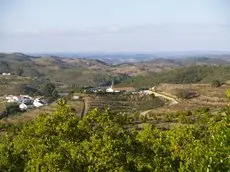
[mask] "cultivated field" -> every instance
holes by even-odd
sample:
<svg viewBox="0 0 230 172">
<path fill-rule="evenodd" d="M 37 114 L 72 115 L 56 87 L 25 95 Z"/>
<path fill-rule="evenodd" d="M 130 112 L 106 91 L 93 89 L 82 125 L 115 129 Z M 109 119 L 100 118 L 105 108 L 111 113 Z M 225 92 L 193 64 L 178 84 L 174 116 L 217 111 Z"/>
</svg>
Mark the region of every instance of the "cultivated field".
<svg viewBox="0 0 230 172">
<path fill-rule="evenodd" d="M 151 109 L 164 106 L 164 101 L 157 97 L 155 97 L 151 95 L 142 95 L 142 96 L 138 94 L 118 94 L 114 93 L 116 94 L 108 94 L 93 96 L 91 96 L 88 102 L 90 107 L 90 111 L 92 109 L 97 108 L 100 110 L 104 110 L 108 108 L 113 112 L 122 112 L 131 113 L 140 112 Z"/>
</svg>

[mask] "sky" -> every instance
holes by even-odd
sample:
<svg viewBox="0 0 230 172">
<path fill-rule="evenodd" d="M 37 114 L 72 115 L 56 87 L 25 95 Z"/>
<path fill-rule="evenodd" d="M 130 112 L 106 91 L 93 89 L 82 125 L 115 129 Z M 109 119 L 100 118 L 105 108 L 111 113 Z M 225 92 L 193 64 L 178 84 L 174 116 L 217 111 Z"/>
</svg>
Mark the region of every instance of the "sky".
<svg viewBox="0 0 230 172">
<path fill-rule="evenodd" d="M 168 51 L 230 51 L 230 0 L 0 0 L 0 52 L 28 52 L 32 53 L 51 52 L 145 52 Z"/>
</svg>

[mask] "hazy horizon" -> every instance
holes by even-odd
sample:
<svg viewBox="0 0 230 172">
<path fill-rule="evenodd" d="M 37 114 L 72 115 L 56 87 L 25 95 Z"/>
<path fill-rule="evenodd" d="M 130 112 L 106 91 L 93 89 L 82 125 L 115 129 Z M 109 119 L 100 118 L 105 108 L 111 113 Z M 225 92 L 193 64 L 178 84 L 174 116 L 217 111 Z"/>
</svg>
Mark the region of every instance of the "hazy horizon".
<svg viewBox="0 0 230 172">
<path fill-rule="evenodd" d="M 164 0 L 160 1 L 156 0 L 149 0 L 137 1 L 125 0 L 108 1 L 104 0 L 90 1 L 80 1 L 67 0 L 69 1 L 53 0 L 48 1 L 42 0 L 2 0 L 0 3 L 0 21 L 2 25 L 0 29 L 0 52 L 48 53 L 61 53 L 65 52 L 76 53 L 101 52 L 110 53 L 119 52 L 123 53 L 136 52 L 152 53 L 157 52 L 214 52 L 212 51 L 226 52 L 230 52 L 230 14 L 229 10 L 230 4 L 229 0 L 200 0 L 188 1 L 180 0 L 170 1 Z"/>
<path fill-rule="evenodd" d="M 67 52 L 61 51 L 48 52 L 44 51 L 37 52 L 15 51 L 0 51 L 0 53 L 12 54 L 17 53 L 33 55 L 40 55 L 45 54 L 50 55 L 61 54 L 65 55 L 78 54 L 84 54 L 95 55 L 93 54 L 100 55 L 119 55 L 125 54 L 123 55 L 142 54 L 150 55 L 153 54 L 187 54 L 185 55 L 194 54 L 198 54 L 202 55 L 207 54 L 230 54 L 230 50 L 228 51 L 211 50 L 207 51 L 204 50 L 200 51 L 65 51 Z"/>
</svg>

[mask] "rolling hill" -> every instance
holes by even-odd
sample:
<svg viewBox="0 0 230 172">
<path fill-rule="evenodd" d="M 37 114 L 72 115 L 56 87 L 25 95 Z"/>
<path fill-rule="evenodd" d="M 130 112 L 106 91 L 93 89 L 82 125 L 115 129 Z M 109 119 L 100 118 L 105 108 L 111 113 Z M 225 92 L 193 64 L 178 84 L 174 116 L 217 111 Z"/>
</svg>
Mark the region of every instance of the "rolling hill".
<svg viewBox="0 0 230 172">
<path fill-rule="evenodd" d="M 109 84 L 113 78 L 117 81 L 116 84 L 121 84 L 119 83 L 141 87 L 152 86 L 153 84 L 160 83 L 186 83 L 209 82 L 215 79 L 218 79 L 222 81 L 229 80 L 229 66 L 230 62 L 227 55 L 223 56 L 201 57 L 195 57 L 191 58 L 183 57 L 173 59 L 169 58 L 157 58 L 144 62 L 122 63 L 113 65 L 97 59 L 79 58 L 68 58 L 53 56 L 33 56 L 20 53 L 14 53 L 10 54 L 0 53 L 0 73 L 7 72 L 17 74 L 18 69 L 23 69 L 22 76 L 36 78 L 40 81 L 49 81 L 55 83 L 60 88 L 66 88 L 72 85 L 83 86 L 96 86 Z"/>
<path fill-rule="evenodd" d="M 122 82 L 120 85 L 123 86 L 144 87 L 149 87 L 163 83 L 180 84 L 201 83 L 209 83 L 209 84 L 216 80 L 217 80 L 223 83 L 225 82 L 229 82 L 230 78 L 230 66 L 228 65 L 226 66 L 191 66 L 179 67 L 175 69 L 158 73 L 151 73 L 147 75 L 143 76 L 137 75 L 139 76 L 134 76 Z"/>
</svg>

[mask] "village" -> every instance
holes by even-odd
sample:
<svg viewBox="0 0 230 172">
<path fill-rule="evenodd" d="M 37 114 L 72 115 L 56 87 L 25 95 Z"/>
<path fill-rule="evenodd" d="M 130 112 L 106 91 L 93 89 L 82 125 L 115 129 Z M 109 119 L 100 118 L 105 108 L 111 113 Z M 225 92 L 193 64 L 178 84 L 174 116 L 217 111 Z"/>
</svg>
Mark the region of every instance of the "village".
<svg viewBox="0 0 230 172">
<path fill-rule="evenodd" d="M 83 92 L 80 97 L 78 94 L 73 94 L 72 97 L 69 98 L 72 100 L 77 100 L 82 99 L 82 95 L 85 95 L 94 93 L 115 94 L 132 94 L 147 95 L 153 94 L 152 89 L 138 89 L 138 90 L 133 87 L 114 87 L 112 83 L 112 85 L 108 87 L 93 87 L 85 88 Z M 30 109 L 37 108 L 47 105 L 48 105 L 48 103 L 43 96 L 33 97 L 29 95 L 6 95 L 4 96 L 3 96 L 7 104 L 17 104 L 21 111 L 25 111 Z M 59 98 L 68 96 L 68 93 L 58 93 Z"/>
<path fill-rule="evenodd" d="M 133 105 L 134 102 L 138 103 L 146 101 L 146 108 L 143 104 L 143 110 L 156 107 L 164 104 L 160 100 L 149 98 L 147 97 L 162 97 L 161 100 L 168 99 L 170 105 L 171 100 L 163 95 L 156 92 L 155 87 L 149 88 L 137 88 L 130 86 L 114 85 L 114 81 L 112 80 L 110 85 L 104 86 L 87 86 L 81 87 L 77 86 L 74 88 L 63 89 L 59 87 L 56 89 L 54 84 L 49 83 L 42 85 L 43 90 L 39 90 L 39 88 L 34 87 L 30 87 L 30 85 L 25 85 L 22 90 L 15 93 L 8 92 L 8 94 L 2 94 L 1 100 L 2 100 L 1 106 L 1 110 L 0 114 L 1 118 L 14 114 L 23 113 L 27 111 L 31 112 L 38 111 L 51 107 L 55 103 L 58 98 L 64 98 L 72 103 L 80 114 L 85 114 L 94 108 L 101 107 L 101 109 L 109 108 L 130 112 L 130 107 L 135 106 L 137 110 L 139 107 L 140 109 L 139 105 Z M 14 75 L 11 73 L 6 73 L 6 72 L 1 75 Z M 40 108 L 44 106 L 44 108 Z"/>
<path fill-rule="evenodd" d="M 21 95 L 17 96 L 13 95 L 9 95 L 5 97 L 7 103 L 14 103 L 18 104 L 19 107 L 21 111 L 24 111 L 28 109 L 37 108 L 41 107 L 48 104 L 47 103 L 42 97 L 35 97 L 35 98 L 28 95 Z"/>
<path fill-rule="evenodd" d="M 152 88 L 141 88 L 137 89 L 133 87 L 114 87 L 114 82 L 113 80 L 111 86 L 97 87 L 91 87 L 84 89 L 84 92 L 93 93 L 101 93 L 99 92 L 104 93 L 126 93 L 139 94 L 143 95 L 144 94 L 146 95 L 153 94 L 152 91 L 152 90 L 156 89 L 154 87 Z"/>
</svg>

